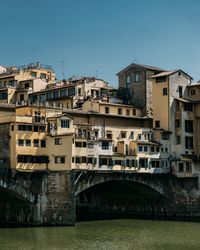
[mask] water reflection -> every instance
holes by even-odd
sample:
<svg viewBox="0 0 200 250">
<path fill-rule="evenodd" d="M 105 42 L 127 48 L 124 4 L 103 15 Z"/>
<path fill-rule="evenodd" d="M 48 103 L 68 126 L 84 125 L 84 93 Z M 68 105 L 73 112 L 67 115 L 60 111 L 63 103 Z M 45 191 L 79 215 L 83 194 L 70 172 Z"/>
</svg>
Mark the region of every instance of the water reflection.
<svg viewBox="0 0 200 250">
<path fill-rule="evenodd" d="M 65 249 L 69 250 L 77 249 L 81 250 L 100 249 L 107 249 L 111 250 L 115 249 L 160 250 L 180 250 L 195 250 L 200 249 L 200 223 L 180 222 L 157 221 L 139 220 L 114 220 L 112 221 L 103 221 L 83 222 L 79 223 L 74 227 L 24 228 L 20 228 L 0 229 L 0 250 L 11 250 L 15 249 L 24 250 L 54 250 Z"/>
</svg>

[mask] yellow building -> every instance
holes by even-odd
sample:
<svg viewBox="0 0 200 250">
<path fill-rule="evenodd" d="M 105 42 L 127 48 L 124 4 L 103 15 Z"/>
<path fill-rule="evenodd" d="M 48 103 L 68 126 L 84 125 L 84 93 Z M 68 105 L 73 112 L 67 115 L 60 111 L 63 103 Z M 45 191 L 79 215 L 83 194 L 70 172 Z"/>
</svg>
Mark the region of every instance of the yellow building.
<svg viewBox="0 0 200 250">
<path fill-rule="evenodd" d="M 1 72 L 0 73 L 0 103 L 13 103 L 13 104 L 20 101 L 27 101 L 27 96 L 26 92 L 29 90 L 30 91 L 37 91 L 41 89 L 46 87 L 47 84 L 52 82 L 55 81 L 55 74 L 51 67 L 49 66 L 38 63 L 33 63 L 35 64 L 30 64 L 17 67 L 10 67 L 5 70 Z M 21 93 L 21 97 L 19 93 L 16 97 L 16 93 L 18 93 L 21 92 Z M 35 81 L 32 80 L 35 79 Z M 23 93 L 24 96 L 22 96 Z"/>
<path fill-rule="evenodd" d="M 7 139 L 4 149 L 10 157 L 9 161 L 7 161 L 7 166 L 20 171 L 47 170 L 62 170 L 71 169 L 71 156 L 72 152 L 71 147 L 73 134 L 71 129 L 72 125 L 72 120 L 67 117 L 60 117 L 61 113 L 61 109 L 48 109 L 40 107 L 17 107 L 15 114 L 3 115 L 0 118 L 0 133 L 5 135 Z M 54 126 L 54 130 L 52 133 L 52 123 L 57 124 Z"/>
</svg>

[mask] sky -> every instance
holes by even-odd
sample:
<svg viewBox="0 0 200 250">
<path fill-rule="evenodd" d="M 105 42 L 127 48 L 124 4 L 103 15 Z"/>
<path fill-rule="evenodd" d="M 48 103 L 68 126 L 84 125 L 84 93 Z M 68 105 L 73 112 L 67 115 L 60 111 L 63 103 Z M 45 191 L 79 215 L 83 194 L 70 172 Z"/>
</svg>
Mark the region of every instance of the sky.
<svg viewBox="0 0 200 250">
<path fill-rule="evenodd" d="M 112 85 L 117 87 L 118 82 L 116 74 L 125 67 L 132 63 L 137 63 L 155 66 L 168 70 L 175 69 L 181 69 L 193 77 L 195 82 L 200 79 L 200 17 L 199 13 L 200 9 L 200 0 L 33 0 L 0 0 L 0 65 L 6 66 L 27 64 L 33 62 L 39 62 L 53 66 L 58 79 L 67 78 L 74 76 L 96 76 L 103 79 Z"/>
</svg>

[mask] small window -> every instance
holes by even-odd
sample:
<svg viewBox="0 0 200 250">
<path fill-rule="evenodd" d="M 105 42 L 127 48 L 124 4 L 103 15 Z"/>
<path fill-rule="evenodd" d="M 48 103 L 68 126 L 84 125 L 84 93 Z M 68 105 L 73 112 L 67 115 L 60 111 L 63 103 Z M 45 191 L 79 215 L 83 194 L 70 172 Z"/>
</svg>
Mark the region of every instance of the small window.
<svg viewBox="0 0 200 250">
<path fill-rule="evenodd" d="M 122 115 L 122 108 L 118 108 L 118 114 L 121 115 Z"/>
<path fill-rule="evenodd" d="M 195 94 L 195 89 L 192 89 L 191 91 L 191 95 L 195 95 L 196 93 Z"/>
<path fill-rule="evenodd" d="M 179 96 L 181 99 L 183 95 L 182 91 L 183 93 L 183 87 L 182 86 L 178 86 L 178 90 Z"/>
<path fill-rule="evenodd" d="M 108 114 L 109 114 L 109 107 L 105 107 L 105 113 Z"/>
<path fill-rule="evenodd" d="M 185 132 L 192 133 L 193 131 L 193 120 L 185 120 Z"/>
<path fill-rule="evenodd" d="M 130 75 L 127 75 L 126 78 L 126 84 L 130 84 Z"/>
<path fill-rule="evenodd" d="M 132 115 L 135 116 L 136 114 L 136 110 L 134 108 L 132 111 Z"/>
<path fill-rule="evenodd" d="M 155 127 L 158 128 L 160 127 L 160 122 L 161 121 L 157 120 L 155 122 Z"/>
<path fill-rule="evenodd" d="M 178 165 L 179 172 L 183 172 L 184 170 L 184 166 L 182 162 L 179 162 Z"/>
<path fill-rule="evenodd" d="M 156 147 L 156 152 L 160 152 L 160 148 L 158 147 Z"/>
<path fill-rule="evenodd" d="M 126 138 L 126 132 L 121 132 L 121 138 Z"/>
<path fill-rule="evenodd" d="M 31 140 L 27 140 L 25 141 L 26 145 L 27 146 L 31 146 Z"/>
<path fill-rule="evenodd" d="M 55 159 L 55 164 L 61 164 L 65 163 L 65 157 L 63 156 L 56 156 Z"/>
<path fill-rule="evenodd" d="M 134 80 L 135 82 L 139 82 L 140 78 L 140 76 L 137 72 L 134 76 Z"/>
<path fill-rule="evenodd" d="M 191 111 L 192 113 L 193 109 L 193 104 L 191 103 L 184 103 L 184 111 Z"/>
<path fill-rule="evenodd" d="M 191 172 L 192 171 L 191 164 L 190 162 L 186 162 L 186 172 Z"/>
<path fill-rule="evenodd" d="M 24 140 L 20 139 L 18 139 L 18 146 L 24 146 Z"/>
<path fill-rule="evenodd" d="M 69 120 L 61 120 L 61 128 L 69 128 Z"/>
<path fill-rule="evenodd" d="M 163 96 L 168 95 L 168 89 L 167 88 L 163 88 Z"/>
<path fill-rule="evenodd" d="M 102 141 L 102 149 L 104 150 L 108 150 L 109 148 L 109 142 L 107 141 Z"/>
<path fill-rule="evenodd" d="M 40 75 L 41 80 L 42 79 L 46 79 L 46 74 L 42 73 Z"/>
<path fill-rule="evenodd" d="M 75 143 L 75 147 L 82 147 L 82 142 L 76 141 Z"/>
<path fill-rule="evenodd" d="M 168 133 L 162 133 L 162 140 L 169 140 L 170 138 L 170 134 Z"/>
<path fill-rule="evenodd" d="M 39 140 L 38 139 L 34 139 L 33 144 L 34 142 L 34 147 L 39 147 Z"/>
<path fill-rule="evenodd" d="M 143 147 L 141 146 L 139 146 L 138 149 L 139 152 L 142 152 L 143 151 Z"/>
<path fill-rule="evenodd" d="M 46 140 L 41 140 L 41 148 L 46 148 Z"/>
<path fill-rule="evenodd" d="M 132 130 L 130 134 L 130 139 L 134 139 L 134 132 Z"/>
<path fill-rule="evenodd" d="M 11 131 L 14 131 L 14 125 L 11 125 Z"/>
<path fill-rule="evenodd" d="M 62 145 L 62 138 L 55 138 L 55 145 Z"/>
<path fill-rule="evenodd" d="M 155 146 L 154 148 L 152 145 L 151 150 L 152 153 L 155 152 Z"/>
<path fill-rule="evenodd" d="M 179 145 L 180 143 L 180 136 L 176 136 L 176 145 Z"/>
<path fill-rule="evenodd" d="M 126 111 L 126 115 L 129 116 L 130 114 L 130 110 L 128 108 Z"/>
<path fill-rule="evenodd" d="M 81 88 L 78 88 L 78 94 L 80 97 L 82 90 L 81 92 Z"/>
<path fill-rule="evenodd" d="M 148 147 L 146 146 L 144 146 L 144 152 L 147 152 L 148 151 Z"/>
<path fill-rule="evenodd" d="M 180 127 L 180 119 L 176 119 L 175 122 L 175 127 L 178 128 Z"/>
<path fill-rule="evenodd" d="M 31 77 L 35 78 L 36 76 L 37 78 L 37 73 L 35 72 L 31 72 Z"/>
</svg>

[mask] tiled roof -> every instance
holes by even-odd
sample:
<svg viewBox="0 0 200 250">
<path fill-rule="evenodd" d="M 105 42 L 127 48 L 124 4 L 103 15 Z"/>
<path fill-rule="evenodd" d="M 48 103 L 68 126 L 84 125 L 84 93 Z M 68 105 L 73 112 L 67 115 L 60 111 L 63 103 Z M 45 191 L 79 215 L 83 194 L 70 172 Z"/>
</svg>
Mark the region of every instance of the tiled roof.
<svg viewBox="0 0 200 250">
<path fill-rule="evenodd" d="M 123 72 L 124 71 L 128 70 L 129 68 L 134 67 L 134 66 L 143 68 L 154 71 L 164 71 L 166 70 L 153 66 L 146 65 L 133 63 L 131 64 L 119 72 L 118 71 L 117 75 Z"/>
</svg>

